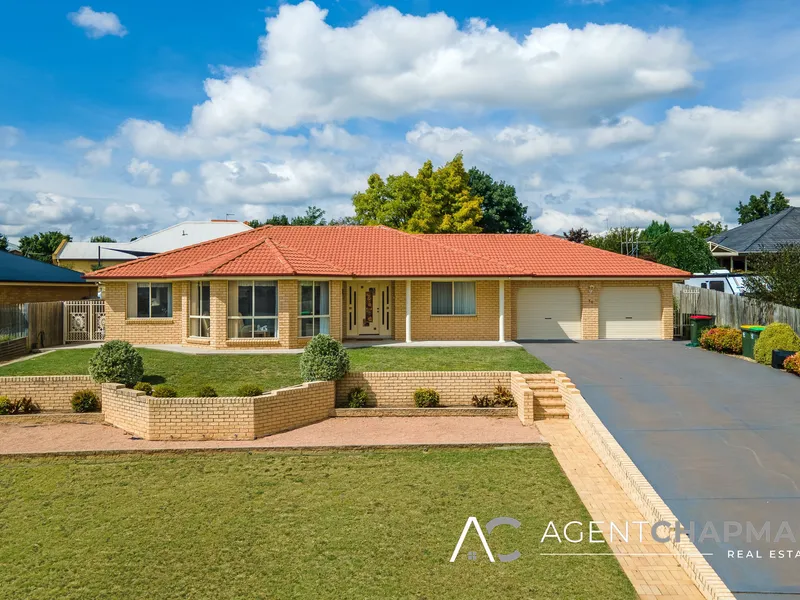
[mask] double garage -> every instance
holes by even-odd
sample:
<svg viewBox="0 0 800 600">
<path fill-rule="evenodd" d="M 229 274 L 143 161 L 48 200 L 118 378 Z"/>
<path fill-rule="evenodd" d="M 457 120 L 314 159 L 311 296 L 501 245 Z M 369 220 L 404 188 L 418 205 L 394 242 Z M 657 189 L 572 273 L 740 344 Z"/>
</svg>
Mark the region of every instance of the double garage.
<svg viewBox="0 0 800 600">
<path fill-rule="evenodd" d="M 583 339 L 581 292 L 578 287 L 528 287 L 517 290 L 517 339 L 532 340 Z M 598 339 L 662 339 L 662 307 L 659 287 L 604 286 L 599 288 L 598 313 Z"/>
</svg>

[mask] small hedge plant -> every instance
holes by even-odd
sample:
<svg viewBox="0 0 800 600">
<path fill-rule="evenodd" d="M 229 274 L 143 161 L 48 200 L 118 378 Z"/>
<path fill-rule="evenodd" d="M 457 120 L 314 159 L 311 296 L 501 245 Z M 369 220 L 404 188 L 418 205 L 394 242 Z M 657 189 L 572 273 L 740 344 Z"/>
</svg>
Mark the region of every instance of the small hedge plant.
<svg viewBox="0 0 800 600">
<path fill-rule="evenodd" d="M 348 408 L 364 408 L 367 406 L 368 396 L 367 392 L 359 387 L 357 387 L 349 391 L 347 398 L 348 400 Z"/>
<path fill-rule="evenodd" d="M 783 323 L 772 323 L 766 327 L 757 340 L 754 349 L 754 357 L 760 364 L 771 365 L 772 359 L 772 350 L 800 351 L 800 337 L 794 331 L 790 325 Z"/>
<path fill-rule="evenodd" d="M 160 384 L 152 387 L 152 396 L 156 398 L 173 398 L 177 397 L 177 390 L 172 386 L 165 384 Z"/>
<path fill-rule="evenodd" d="M 197 394 L 198 397 L 218 397 L 218 393 L 211 385 L 205 385 L 200 387 Z"/>
<path fill-rule="evenodd" d="M 152 396 L 153 391 L 153 387 L 149 382 L 140 381 L 133 386 L 133 389 L 137 391 L 143 391 L 147 396 Z"/>
<path fill-rule="evenodd" d="M 328 381 L 341 379 L 348 371 L 350 367 L 350 360 L 346 351 L 340 342 L 325 334 L 318 334 L 312 338 L 305 348 L 300 361 L 301 375 L 304 381 Z"/>
<path fill-rule="evenodd" d="M 39 406 L 29 397 L 22 397 L 21 399 L 15 400 L 10 399 L 6 396 L 0 396 L 0 415 L 6 415 L 29 414 L 41 412 Z"/>
<path fill-rule="evenodd" d="M 516 407 L 517 405 L 512 392 L 507 388 L 501 385 L 497 385 L 494 390 L 493 394 L 495 405 L 499 405 L 505 407 Z"/>
<path fill-rule="evenodd" d="M 252 383 L 248 384 L 244 384 L 237 389 L 236 394 L 237 397 L 253 397 L 262 395 L 264 391 L 262 387 L 257 384 Z"/>
<path fill-rule="evenodd" d="M 130 387 L 134 386 L 141 378 L 144 372 L 143 359 L 130 343 L 119 340 L 113 340 L 103 344 L 89 361 L 89 373 L 95 382 L 102 383 L 107 382 L 120 383 Z"/>
<path fill-rule="evenodd" d="M 743 338 L 742 333 L 739 329 L 735 329 L 728 327 L 714 327 L 704 331 L 700 339 L 700 345 L 705 349 L 728 354 L 741 355 L 743 350 Z"/>
<path fill-rule="evenodd" d="M 783 364 L 784 369 L 799 376 L 800 376 L 800 351 L 786 358 Z"/>
<path fill-rule="evenodd" d="M 416 407 L 421 408 L 431 408 L 438 407 L 440 402 L 440 397 L 438 392 L 432 389 L 424 389 L 419 389 L 414 392 L 414 402 Z"/>
<path fill-rule="evenodd" d="M 100 401 L 97 395 L 93 390 L 87 389 L 78 390 L 72 395 L 71 402 L 73 411 L 79 413 L 96 412 L 100 410 Z"/>
<path fill-rule="evenodd" d="M 476 407 L 485 408 L 494 406 L 494 398 L 486 394 L 479 397 L 476 393 L 472 398 L 472 405 Z"/>
</svg>

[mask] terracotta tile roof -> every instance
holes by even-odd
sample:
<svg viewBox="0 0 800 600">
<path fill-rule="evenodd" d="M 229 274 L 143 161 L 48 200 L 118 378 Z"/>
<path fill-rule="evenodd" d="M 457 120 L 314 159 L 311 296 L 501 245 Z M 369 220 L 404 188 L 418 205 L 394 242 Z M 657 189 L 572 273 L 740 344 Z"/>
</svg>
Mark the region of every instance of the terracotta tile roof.
<svg viewBox="0 0 800 600">
<path fill-rule="evenodd" d="M 457 234 L 413 235 L 382 226 L 267 226 L 113 266 L 86 275 L 92 279 L 125 279 L 148 278 L 280 276 L 387 277 L 495 277 L 499 276 L 582 277 L 661 277 L 679 279 L 687 277 L 688 273 L 658 264 L 601 250 L 538 234 Z"/>
</svg>

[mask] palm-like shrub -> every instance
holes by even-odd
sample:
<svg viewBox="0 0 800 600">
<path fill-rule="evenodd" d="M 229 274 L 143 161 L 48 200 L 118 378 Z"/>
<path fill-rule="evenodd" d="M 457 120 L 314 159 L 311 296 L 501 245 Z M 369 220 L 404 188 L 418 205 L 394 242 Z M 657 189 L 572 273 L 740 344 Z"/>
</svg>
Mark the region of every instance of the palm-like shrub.
<svg viewBox="0 0 800 600">
<path fill-rule="evenodd" d="M 770 365 L 772 360 L 772 350 L 800 351 L 800 337 L 794 331 L 790 325 L 783 323 L 772 323 L 766 327 L 757 340 L 754 349 L 754 357 L 758 362 L 766 365 Z"/>
<path fill-rule="evenodd" d="M 350 365 L 350 360 L 346 351 L 340 342 L 325 334 L 318 334 L 312 338 L 306 347 L 300 361 L 301 375 L 304 381 L 324 381 L 339 380 L 348 372 Z"/>
<path fill-rule="evenodd" d="M 134 386 L 141 378 L 144 372 L 143 359 L 129 342 L 118 340 L 113 340 L 103 344 L 89 361 L 89 373 L 95 382 L 101 383 L 108 382 L 120 383 L 130 387 Z"/>
</svg>

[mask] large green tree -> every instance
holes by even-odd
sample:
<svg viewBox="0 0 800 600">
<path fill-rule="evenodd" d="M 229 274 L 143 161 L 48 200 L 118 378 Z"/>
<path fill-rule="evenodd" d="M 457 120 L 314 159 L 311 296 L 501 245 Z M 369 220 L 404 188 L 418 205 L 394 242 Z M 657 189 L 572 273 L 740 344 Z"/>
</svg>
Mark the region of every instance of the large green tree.
<svg viewBox="0 0 800 600">
<path fill-rule="evenodd" d="M 458 154 L 453 160 L 435 170 L 430 160 L 426 161 L 415 177 L 406 172 L 397 176 L 389 175 L 385 181 L 376 173 L 369 177 L 367 190 L 354 194 L 355 221 L 360 224 L 380 224 L 415 233 L 476 233 L 481 231 L 480 222 L 482 218 L 481 203 L 483 199 L 473 194 L 469 184 L 469 176 L 464 168 L 462 155 Z"/>
<path fill-rule="evenodd" d="M 0 234 L 0 251 L 7 251 L 9 243 L 7 238 L 4 234 Z"/>
<path fill-rule="evenodd" d="M 712 222 L 710 219 L 693 226 L 692 231 L 693 234 L 702 239 L 706 240 L 711 237 L 725 232 L 728 228 L 720 222 Z"/>
<path fill-rule="evenodd" d="M 108 236 L 102 235 L 97 236 L 92 236 L 89 242 L 96 243 L 114 243 L 118 241 Z"/>
<path fill-rule="evenodd" d="M 661 234 L 650 246 L 648 250 L 653 260 L 659 263 L 694 273 L 707 273 L 718 266 L 710 251 L 706 242 L 690 232 L 673 232 Z"/>
<path fill-rule="evenodd" d="M 617 253 L 634 254 L 638 254 L 640 243 L 642 240 L 641 229 L 630 227 L 618 227 L 610 229 L 605 233 L 592 236 L 584 242 L 586 245 Z"/>
<path fill-rule="evenodd" d="M 800 309 L 800 244 L 782 245 L 776 252 L 765 252 L 748 255 L 748 267 L 753 276 L 745 278 L 744 285 L 747 295 L 761 300 L 786 305 Z"/>
<path fill-rule="evenodd" d="M 739 203 L 736 210 L 739 215 L 738 223 L 745 224 L 782 211 L 790 207 L 789 202 L 781 191 L 777 192 L 773 198 L 769 191 L 765 191 L 759 196 L 751 195 L 747 204 Z"/>
<path fill-rule="evenodd" d="M 246 222 L 251 228 L 258 228 L 267 225 L 327 225 L 326 221 L 324 217 L 325 213 L 323 209 L 312 205 L 307 208 L 305 214 L 294 217 L 290 219 L 284 214 L 278 215 L 274 215 L 268 219 L 262 221 L 255 219 Z"/>
<path fill-rule="evenodd" d="M 71 241 L 71 236 L 62 233 L 58 231 L 49 231 L 35 234 L 31 236 L 24 236 L 20 238 L 19 245 L 20 250 L 23 255 L 43 262 L 52 263 L 52 256 L 63 239 Z"/>
<path fill-rule="evenodd" d="M 661 223 L 655 220 L 653 220 L 641 233 L 641 239 L 647 241 L 653 242 L 659 238 L 663 234 L 672 232 L 673 230 L 670 224 L 666 220 Z"/>
<path fill-rule="evenodd" d="M 563 233 L 564 238 L 569 241 L 577 243 L 582 244 L 591 238 L 591 234 L 588 229 L 582 227 L 580 228 L 572 228 L 567 232 Z"/>
<path fill-rule="evenodd" d="M 508 184 L 503 181 L 496 181 L 487 173 L 473 167 L 468 171 L 470 188 L 473 196 L 482 198 L 481 207 L 483 215 L 480 225 L 483 233 L 533 233 L 531 219 L 527 214 L 527 207 L 523 206 L 518 200 L 514 186 Z"/>
</svg>

